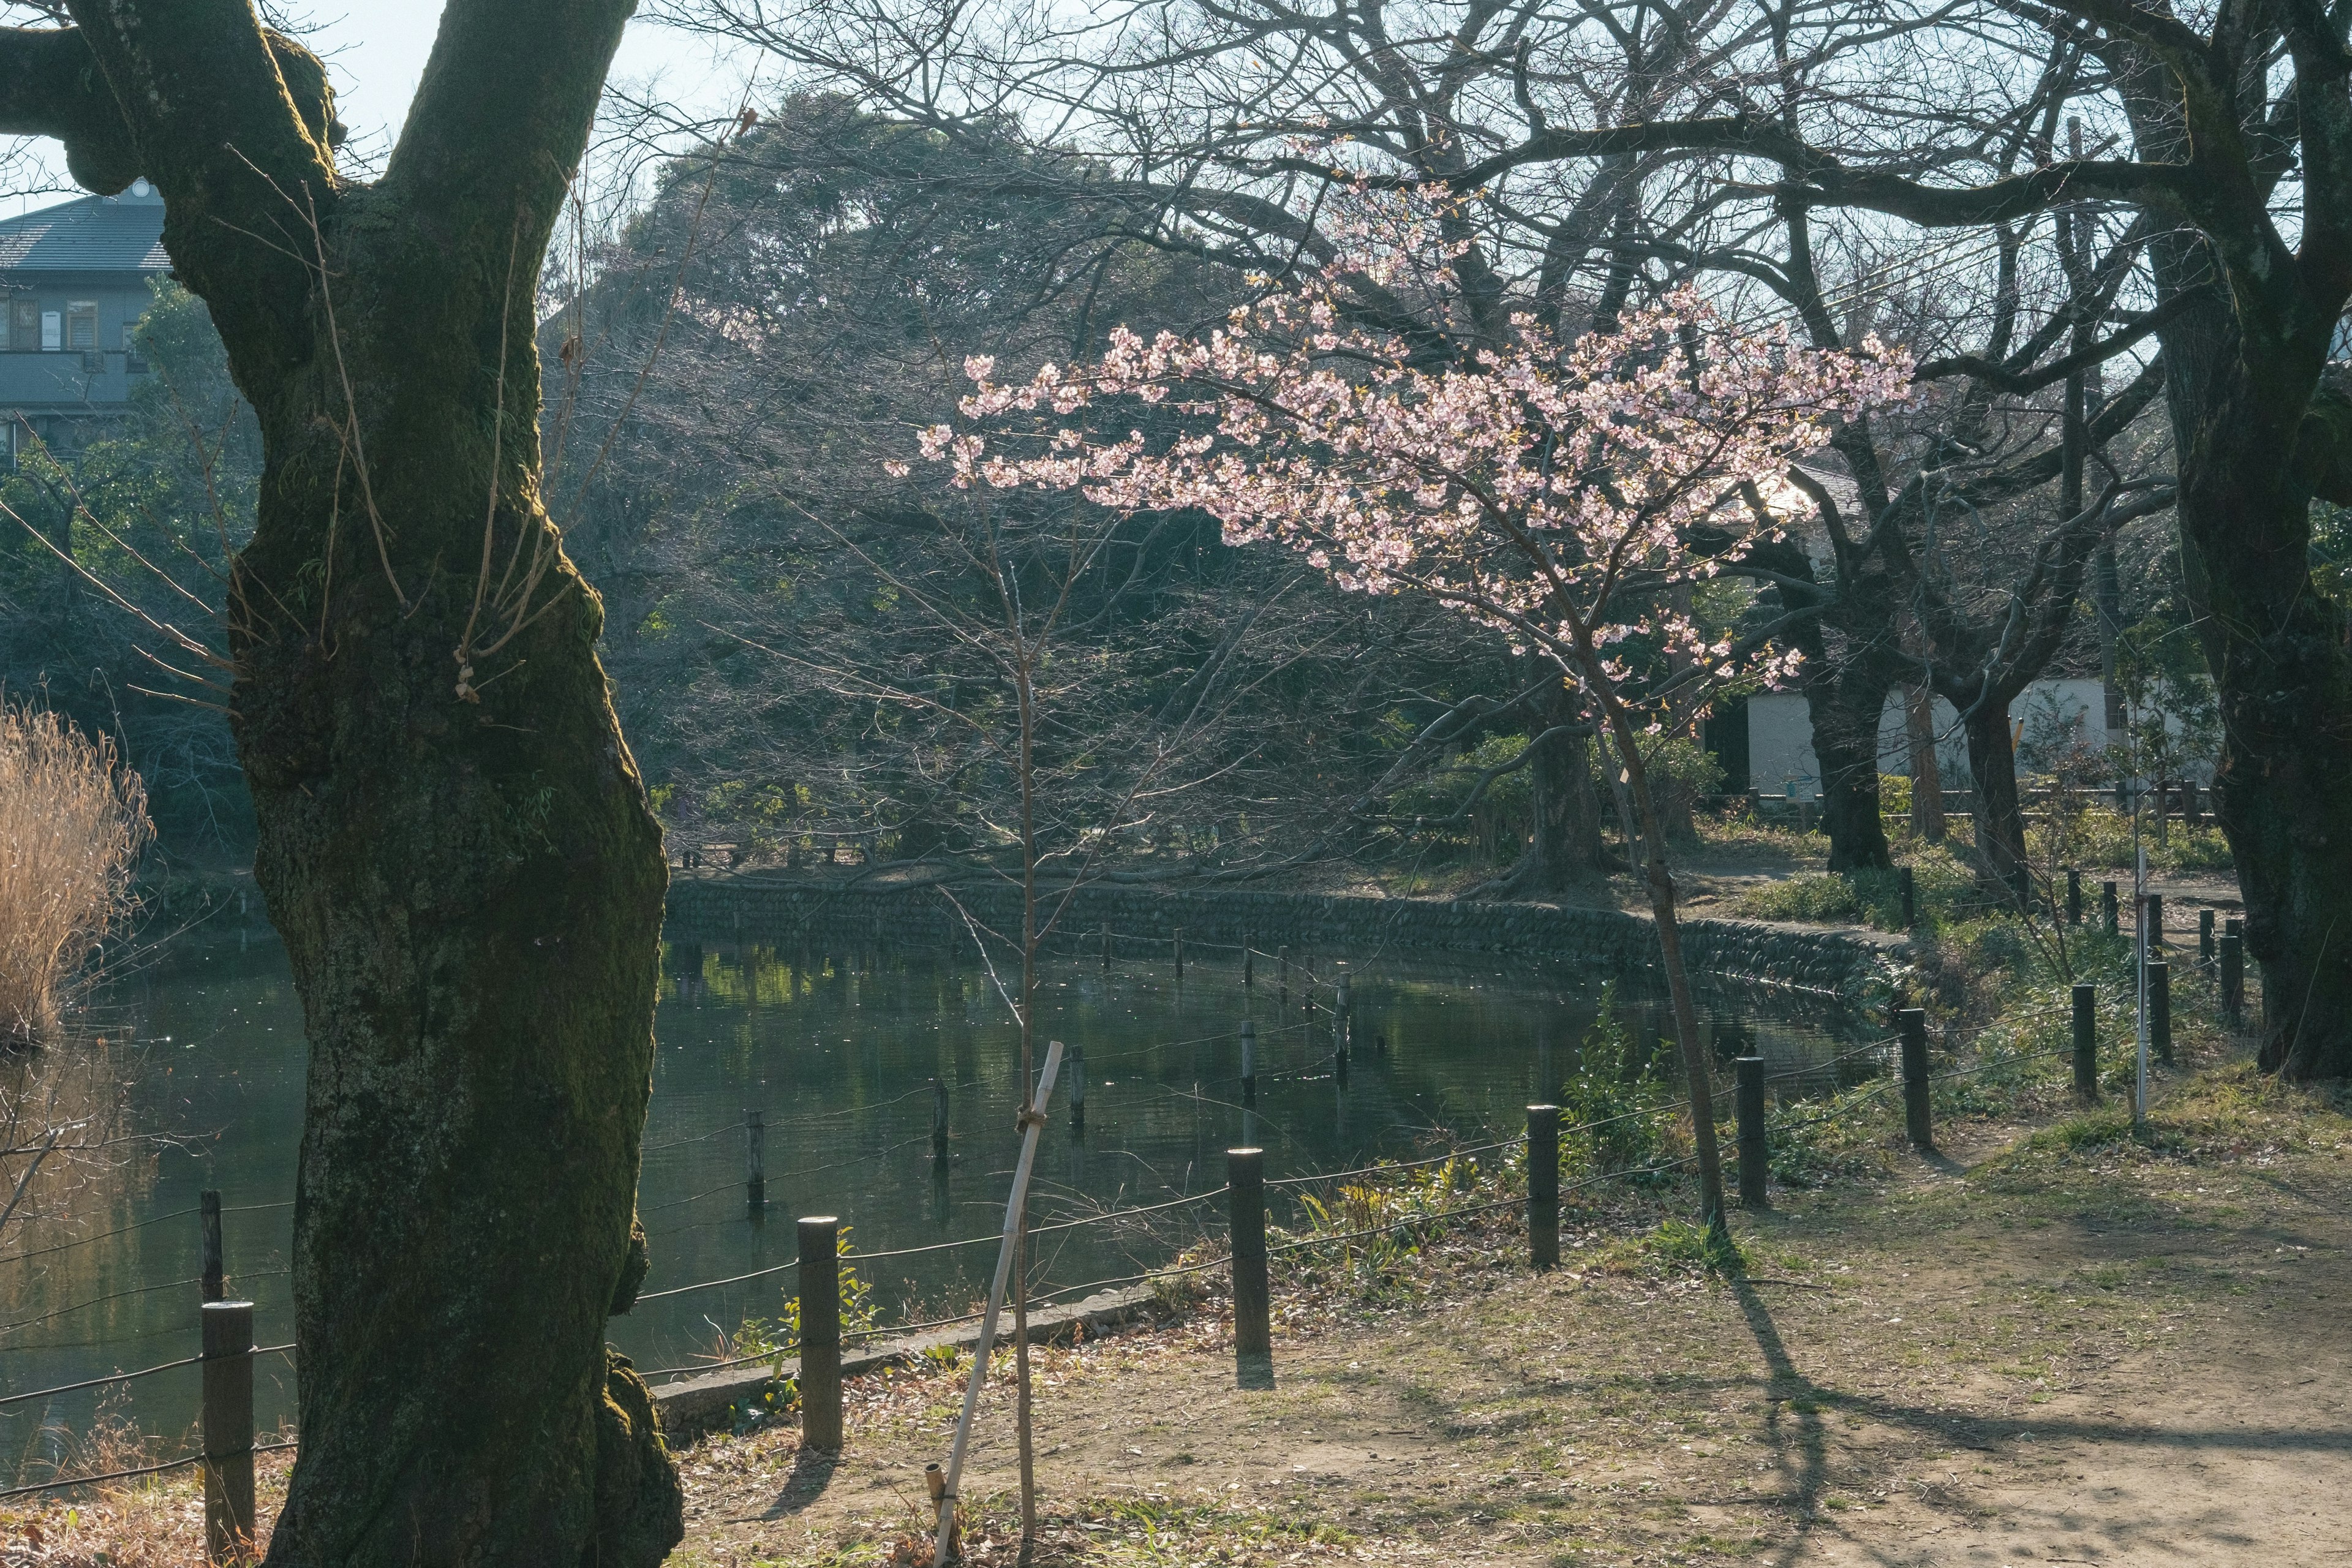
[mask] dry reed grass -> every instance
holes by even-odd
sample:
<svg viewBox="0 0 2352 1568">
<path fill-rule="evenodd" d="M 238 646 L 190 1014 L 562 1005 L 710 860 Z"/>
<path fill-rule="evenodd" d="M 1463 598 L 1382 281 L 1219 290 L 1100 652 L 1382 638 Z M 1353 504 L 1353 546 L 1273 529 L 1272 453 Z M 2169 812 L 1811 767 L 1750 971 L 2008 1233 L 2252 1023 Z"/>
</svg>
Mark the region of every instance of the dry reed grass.
<svg viewBox="0 0 2352 1568">
<path fill-rule="evenodd" d="M 199 1470 L 190 1468 L 151 1479 L 84 1489 L 79 1493 L 0 1501 L 0 1568 L 212 1568 L 205 1545 L 203 1488 Z M 259 1531 L 252 1561 L 267 1552 L 271 1524 L 283 1503 L 293 1455 L 282 1451 L 257 1457 L 257 1519 Z"/>
<path fill-rule="evenodd" d="M 151 834 L 143 784 L 104 737 L 90 738 L 58 716 L 0 698 L 0 1047 L 30 1044 L 52 1034 L 94 947 L 121 925 L 135 905 L 131 879 Z"/>
</svg>

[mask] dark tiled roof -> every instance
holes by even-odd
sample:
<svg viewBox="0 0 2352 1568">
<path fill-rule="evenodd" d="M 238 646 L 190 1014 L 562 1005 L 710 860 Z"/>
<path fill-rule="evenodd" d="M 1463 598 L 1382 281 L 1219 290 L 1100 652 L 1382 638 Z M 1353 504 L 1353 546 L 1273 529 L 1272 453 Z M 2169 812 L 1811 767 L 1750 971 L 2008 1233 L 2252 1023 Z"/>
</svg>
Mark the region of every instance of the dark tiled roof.
<svg viewBox="0 0 2352 1568">
<path fill-rule="evenodd" d="M 0 221 L 0 273 L 48 272 L 132 272 L 151 274 L 169 271 L 171 263 L 161 243 L 164 205 L 159 196 L 125 194 L 117 197 L 89 196 Z"/>
</svg>

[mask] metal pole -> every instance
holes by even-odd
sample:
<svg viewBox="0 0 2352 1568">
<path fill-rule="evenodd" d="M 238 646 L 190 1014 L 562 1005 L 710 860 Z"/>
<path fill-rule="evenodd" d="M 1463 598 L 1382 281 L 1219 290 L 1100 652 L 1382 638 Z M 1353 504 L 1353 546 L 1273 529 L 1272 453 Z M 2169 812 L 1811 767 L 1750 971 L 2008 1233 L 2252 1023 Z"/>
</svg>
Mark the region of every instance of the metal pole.
<svg viewBox="0 0 2352 1568">
<path fill-rule="evenodd" d="M 1254 1021 L 1244 1020 L 1240 1026 L 1241 1085 L 1245 1106 L 1255 1102 L 1256 1086 L 1255 1059 L 1256 1038 Z"/>
<path fill-rule="evenodd" d="M 943 1080 L 936 1077 L 931 1079 L 933 1093 L 932 1151 L 935 1161 L 943 1163 L 948 1159 L 950 1141 L 950 1095 Z"/>
<path fill-rule="evenodd" d="M 2174 1062 L 2169 988 L 2169 963 L 2164 957 L 2152 957 L 2147 967 L 2147 984 L 2149 1037 L 2157 1059 L 2168 1067 Z"/>
<path fill-rule="evenodd" d="M 1087 1087 L 1084 1049 L 1082 1046 L 1073 1046 L 1068 1052 L 1069 1096 L 1074 1137 L 1082 1134 L 1085 1122 Z"/>
</svg>

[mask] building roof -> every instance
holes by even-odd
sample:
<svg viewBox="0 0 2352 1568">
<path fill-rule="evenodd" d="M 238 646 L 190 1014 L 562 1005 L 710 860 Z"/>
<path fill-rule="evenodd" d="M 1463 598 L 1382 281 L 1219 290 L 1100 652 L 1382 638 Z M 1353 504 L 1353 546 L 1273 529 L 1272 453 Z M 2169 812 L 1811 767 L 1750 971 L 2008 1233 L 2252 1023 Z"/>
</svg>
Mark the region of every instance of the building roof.
<svg viewBox="0 0 2352 1568">
<path fill-rule="evenodd" d="M 171 262 L 161 243 L 164 207 L 162 198 L 142 179 L 119 196 L 87 196 L 0 221 L 0 273 L 118 272 L 157 274 L 170 271 Z"/>
</svg>

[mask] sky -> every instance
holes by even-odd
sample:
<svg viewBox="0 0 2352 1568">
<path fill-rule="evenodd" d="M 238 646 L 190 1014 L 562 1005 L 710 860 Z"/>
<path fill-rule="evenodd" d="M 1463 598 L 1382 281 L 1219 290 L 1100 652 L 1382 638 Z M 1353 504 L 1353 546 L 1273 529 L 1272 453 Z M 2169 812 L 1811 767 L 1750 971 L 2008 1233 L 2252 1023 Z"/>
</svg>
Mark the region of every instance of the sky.
<svg viewBox="0 0 2352 1568">
<path fill-rule="evenodd" d="M 305 41 L 327 59 L 337 89 L 340 113 L 356 142 L 379 154 L 397 133 L 433 45 L 442 0 L 314 0 Z M 670 99 L 703 108 L 696 100 L 726 99 L 711 107 L 715 113 L 732 109 L 743 76 L 740 66 L 717 55 L 704 40 L 637 18 L 630 22 L 611 70 L 611 81 L 636 88 L 657 83 Z"/>
<path fill-rule="evenodd" d="M 302 37 L 327 61 L 353 150 L 379 164 L 403 123 L 433 44 L 443 0 L 311 0 Z M 639 89 L 652 88 L 689 112 L 711 115 L 730 113 L 740 101 L 745 63 L 719 53 L 703 39 L 636 18 L 629 24 L 610 74 L 612 83 Z M 0 216 L 51 205 L 78 194 L 50 190 L 36 195 L 0 193 Z M 62 155 L 55 143 L 46 143 L 47 184 L 64 184 Z"/>
</svg>

